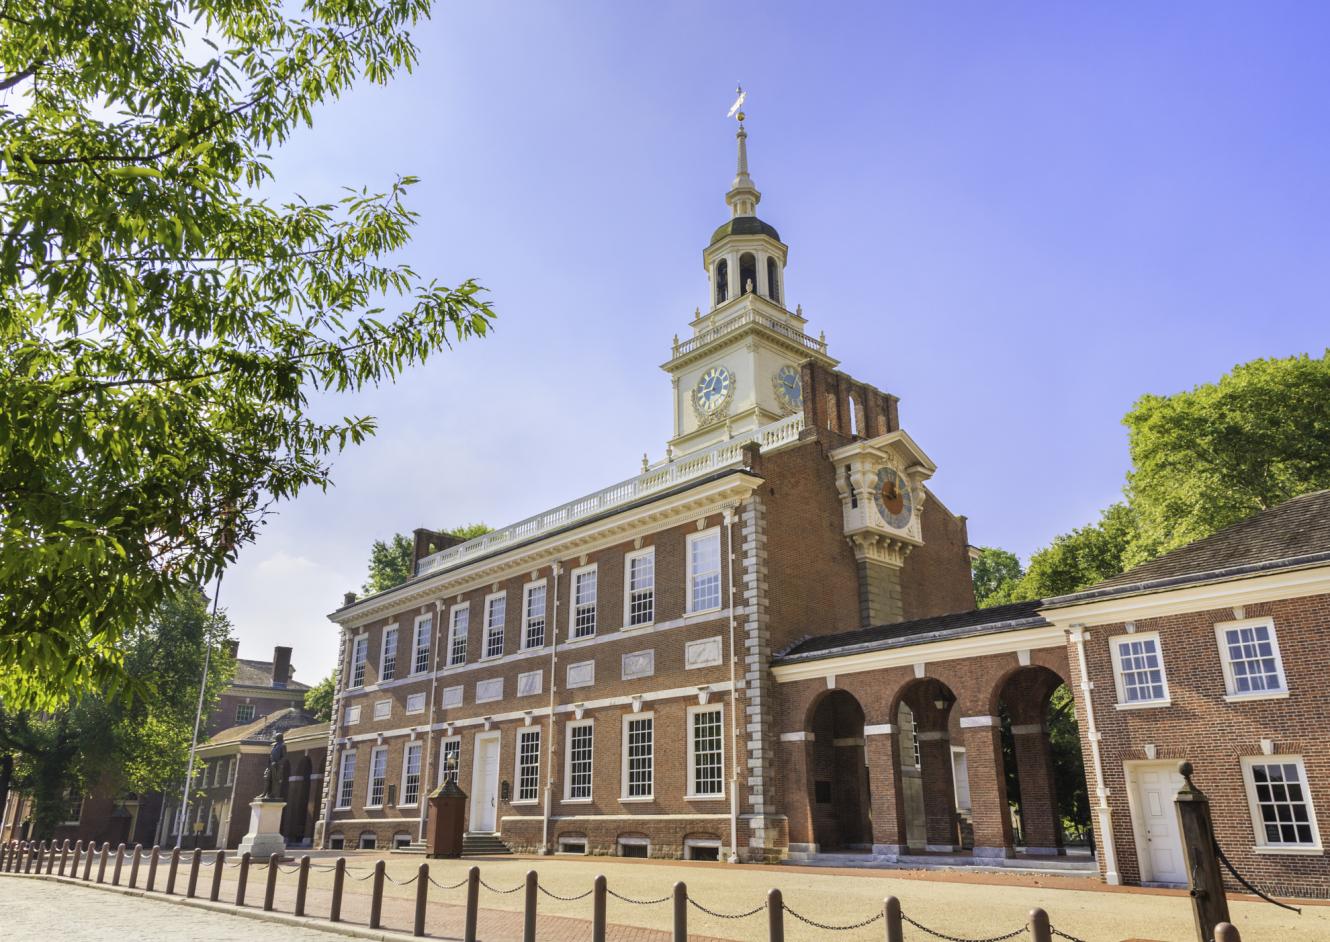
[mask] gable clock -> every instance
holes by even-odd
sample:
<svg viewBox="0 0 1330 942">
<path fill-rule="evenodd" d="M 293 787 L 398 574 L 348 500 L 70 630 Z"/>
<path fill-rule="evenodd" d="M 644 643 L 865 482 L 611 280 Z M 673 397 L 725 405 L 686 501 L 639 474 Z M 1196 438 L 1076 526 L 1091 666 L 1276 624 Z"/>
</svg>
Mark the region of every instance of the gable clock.
<svg viewBox="0 0 1330 942">
<path fill-rule="evenodd" d="M 844 534 L 854 550 L 861 580 L 861 614 L 864 625 L 884 624 L 903 619 L 900 571 L 911 549 L 924 543 L 921 516 L 926 494 L 924 483 L 936 471 L 936 466 L 904 431 L 898 430 L 873 439 L 857 441 L 829 453 L 836 469 L 836 485 L 842 501 Z"/>
</svg>

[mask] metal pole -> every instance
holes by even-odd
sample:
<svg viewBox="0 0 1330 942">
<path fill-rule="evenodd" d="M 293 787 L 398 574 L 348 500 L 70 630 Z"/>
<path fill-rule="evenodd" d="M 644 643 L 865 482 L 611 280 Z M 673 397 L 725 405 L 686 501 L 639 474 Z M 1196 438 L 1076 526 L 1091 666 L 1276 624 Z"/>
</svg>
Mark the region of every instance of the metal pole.
<svg viewBox="0 0 1330 942">
<path fill-rule="evenodd" d="M 416 895 L 415 916 L 413 932 L 416 937 L 421 937 L 425 935 L 425 924 L 429 877 L 429 864 L 422 863 L 418 869 Z"/>
<path fill-rule="evenodd" d="M 264 911 L 272 911 L 274 907 L 276 884 L 279 867 L 280 854 L 272 853 L 269 858 L 268 869 L 263 907 Z"/>
<path fill-rule="evenodd" d="M 464 942 L 476 942 L 480 872 L 478 866 L 472 866 L 468 872 L 467 894 L 464 937 Z"/>
<path fill-rule="evenodd" d="M 341 905 L 344 885 L 346 861 L 344 857 L 339 857 L 335 863 L 334 876 L 329 918 L 331 922 L 340 922 Z"/>
<path fill-rule="evenodd" d="M 673 942 L 688 942 L 687 935 L 687 895 L 686 884 L 682 881 L 678 881 L 673 888 Z"/>
<path fill-rule="evenodd" d="M 238 877 L 238 882 L 235 900 L 235 905 L 241 907 L 245 906 L 245 898 L 248 874 L 251 858 L 250 852 L 246 852 L 241 856 Z"/>
<path fill-rule="evenodd" d="M 884 913 L 886 942 L 903 942 L 903 928 L 900 902 L 895 896 L 887 896 L 884 901 Z"/>
<path fill-rule="evenodd" d="M 385 867 L 385 862 L 380 858 L 375 864 L 372 885 L 372 892 L 369 922 L 369 928 L 376 929 L 380 927 L 381 921 L 382 901 Z"/>
<path fill-rule="evenodd" d="M 1052 942 L 1050 923 L 1047 913 L 1041 908 L 1034 908 L 1029 915 L 1029 926 L 1032 942 Z"/>
<path fill-rule="evenodd" d="M 778 888 L 774 888 L 769 891 L 767 899 L 768 923 L 768 930 L 769 942 L 784 942 L 784 909 L 782 893 Z"/>
<path fill-rule="evenodd" d="M 225 865 L 225 854 L 223 850 L 218 850 L 215 857 L 210 896 L 211 902 L 216 902 L 219 900 L 222 878 Z"/>
<path fill-rule="evenodd" d="M 523 942 L 536 942 L 537 900 L 538 877 L 536 871 L 531 870 L 526 873 L 525 886 L 524 919 Z"/>
<path fill-rule="evenodd" d="M 112 886 L 119 886 L 125 854 L 125 846 L 122 842 L 117 848 L 115 864 L 113 871 L 112 882 Z"/>
<path fill-rule="evenodd" d="M 194 898 L 196 894 L 199 871 L 201 860 L 201 849 L 195 847 L 192 852 L 188 880 L 186 898 Z"/>
<path fill-rule="evenodd" d="M 187 764 L 187 768 L 180 806 L 177 816 L 177 830 L 175 846 L 177 850 L 181 847 L 189 799 L 189 795 L 196 755 L 201 717 L 204 702 L 210 663 L 210 657 L 212 644 L 207 630 L 205 630 L 205 656 L 196 709 L 196 713 Z M 215 589 L 209 626 L 216 617 L 223 571 L 219 570 Z"/>
<path fill-rule="evenodd" d="M 607 885 L 606 877 L 602 874 L 597 876 L 593 884 L 593 931 L 592 942 L 606 942 L 606 907 Z"/>
<path fill-rule="evenodd" d="M 294 910 L 294 916 L 305 916 L 305 910 L 310 863 L 310 855 L 303 855 L 299 865 L 297 889 Z"/>
</svg>

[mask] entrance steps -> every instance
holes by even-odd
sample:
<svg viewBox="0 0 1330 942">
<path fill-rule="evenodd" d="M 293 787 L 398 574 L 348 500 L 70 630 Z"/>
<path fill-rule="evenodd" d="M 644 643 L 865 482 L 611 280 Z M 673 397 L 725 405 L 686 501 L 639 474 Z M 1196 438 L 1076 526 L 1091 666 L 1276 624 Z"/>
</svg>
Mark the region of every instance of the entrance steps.
<svg viewBox="0 0 1330 942">
<path fill-rule="evenodd" d="M 395 854 L 416 855 L 423 855 L 427 853 L 427 844 L 423 841 L 414 841 L 407 845 L 400 847 L 392 847 L 391 852 Z"/>
<path fill-rule="evenodd" d="M 463 838 L 463 856 L 482 856 L 511 855 L 512 851 L 497 835 L 466 833 Z"/>
</svg>

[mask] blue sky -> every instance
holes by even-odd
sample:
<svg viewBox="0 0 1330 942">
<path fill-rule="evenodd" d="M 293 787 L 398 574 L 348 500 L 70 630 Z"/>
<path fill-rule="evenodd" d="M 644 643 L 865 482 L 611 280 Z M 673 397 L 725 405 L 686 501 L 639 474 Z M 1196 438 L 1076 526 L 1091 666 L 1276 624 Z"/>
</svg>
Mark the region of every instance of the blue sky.
<svg viewBox="0 0 1330 942">
<path fill-rule="evenodd" d="M 939 465 L 931 487 L 954 512 L 968 514 L 972 541 L 1029 554 L 1059 533 L 1088 522 L 1119 495 L 1129 460 L 1121 417 L 1141 393 L 1171 393 L 1214 379 L 1240 361 L 1324 350 L 1330 322 L 1330 58 L 1324 54 L 1330 7 L 1319 3 L 1013 4 L 578 3 L 441 4 L 416 33 L 421 67 L 386 87 L 364 86 L 324 110 L 274 161 L 281 193 L 333 198 L 341 185 L 385 186 L 398 173 L 421 177 L 410 202 L 422 220 L 405 260 L 446 283 L 474 277 L 488 287 L 500 317 L 494 335 L 440 356 L 392 386 L 317 404 L 330 415 L 373 413 L 379 436 L 335 462 L 336 488 L 289 503 L 228 575 L 222 592 L 247 656 L 266 656 L 274 644 L 294 644 L 298 677 L 312 683 L 335 660 L 335 631 L 324 616 L 363 581 L 369 542 L 394 532 L 480 520 L 500 526 L 635 474 L 644 451 L 658 459 L 670 434 L 671 385 L 658 367 L 706 294 L 700 251 L 727 213 L 722 197 L 734 172 L 734 122 L 723 119 L 738 79 L 746 87 L 751 172 L 764 197 L 759 210 L 791 248 L 785 288 L 849 373 L 900 396 L 902 424 Z"/>
</svg>

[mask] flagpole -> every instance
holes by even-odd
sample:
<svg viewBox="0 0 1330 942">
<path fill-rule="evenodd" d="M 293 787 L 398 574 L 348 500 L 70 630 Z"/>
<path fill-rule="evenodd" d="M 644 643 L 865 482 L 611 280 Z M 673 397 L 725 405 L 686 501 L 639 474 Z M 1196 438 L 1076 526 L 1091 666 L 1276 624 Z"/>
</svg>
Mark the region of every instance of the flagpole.
<svg viewBox="0 0 1330 942">
<path fill-rule="evenodd" d="M 196 709 L 196 713 L 180 807 L 177 816 L 177 834 L 174 846 L 178 849 L 182 846 L 183 835 L 189 799 L 189 794 L 196 755 L 201 717 L 205 697 L 210 665 L 211 641 L 208 636 L 211 623 L 216 618 L 223 572 L 219 571 L 215 588 L 210 623 L 204 634 L 205 640 L 205 656 Z"/>
</svg>

